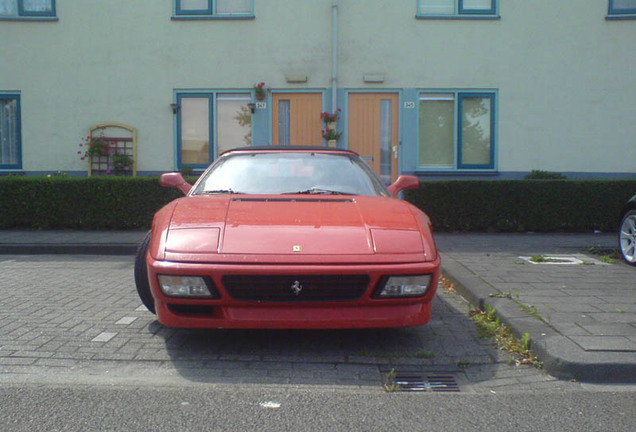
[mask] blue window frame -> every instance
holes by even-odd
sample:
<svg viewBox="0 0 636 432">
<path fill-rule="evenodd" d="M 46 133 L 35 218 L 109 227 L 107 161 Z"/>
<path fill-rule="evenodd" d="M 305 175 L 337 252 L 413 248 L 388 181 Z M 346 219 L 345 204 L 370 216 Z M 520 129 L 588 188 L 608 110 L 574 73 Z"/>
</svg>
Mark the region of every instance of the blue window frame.
<svg viewBox="0 0 636 432">
<path fill-rule="evenodd" d="M 56 17 L 56 13 L 55 0 L 0 0 L 0 18 L 3 19 L 39 18 Z"/>
<path fill-rule="evenodd" d="M 239 19 L 254 18 L 254 4 L 253 0 L 175 0 L 175 13 L 176 17 L 204 18 Z"/>
<path fill-rule="evenodd" d="M 176 100 L 178 107 L 176 119 L 177 137 L 177 168 L 188 166 L 196 169 L 207 168 L 217 155 L 232 148 L 251 145 L 252 123 L 252 114 L 249 105 L 253 99 L 251 93 L 246 91 L 213 91 L 209 92 L 185 92 L 176 94 Z"/>
<path fill-rule="evenodd" d="M 492 92 L 460 91 L 441 91 L 439 92 L 422 92 L 419 97 L 418 116 L 418 171 L 495 170 L 496 120 L 496 94 Z"/>
<path fill-rule="evenodd" d="M 609 8 L 608 15 L 609 17 L 630 18 L 636 18 L 636 0 L 609 0 Z"/>
<path fill-rule="evenodd" d="M 497 0 L 417 0 L 417 18 L 497 18 L 497 10 L 498 4 Z"/>
<path fill-rule="evenodd" d="M 0 93 L 0 169 L 22 169 L 21 146 L 21 121 L 20 96 L 17 94 L 10 94 Z"/>
</svg>

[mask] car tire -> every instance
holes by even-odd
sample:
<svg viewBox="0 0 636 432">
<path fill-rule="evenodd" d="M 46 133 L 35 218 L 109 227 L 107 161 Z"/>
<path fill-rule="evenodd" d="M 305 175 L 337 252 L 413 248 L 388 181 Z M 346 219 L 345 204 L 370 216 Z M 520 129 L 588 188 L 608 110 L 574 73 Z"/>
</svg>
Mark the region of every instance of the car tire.
<svg viewBox="0 0 636 432">
<path fill-rule="evenodd" d="M 137 249 L 135 260 L 134 271 L 135 283 L 138 294 L 143 304 L 151 313 L 155 314 L 155 307 L 154 300 L 151 294 L 147 268 L 146 259 L 151 237 L 151 232 L 148 232 L 144 239 Z"/>
<path fill-rule="evenodd" d="M 628 265 L 636 266 L 636 210 L 630 210 L 624 214 L 620 225 L 619 234 L 619 248 L 623 258 Z"/>
</svg>

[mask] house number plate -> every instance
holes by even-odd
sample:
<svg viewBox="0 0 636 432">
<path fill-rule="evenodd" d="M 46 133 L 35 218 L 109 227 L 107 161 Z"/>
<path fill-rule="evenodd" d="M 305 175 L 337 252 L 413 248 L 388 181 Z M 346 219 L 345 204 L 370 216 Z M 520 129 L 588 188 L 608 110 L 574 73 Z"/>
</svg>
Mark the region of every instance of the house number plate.
<svg viewBox="0 0 636 432">
<path fill-rule="evenodd" d="M 415 102 L 404 102 L 404 108 L 407 109 L 414 109 L 416 107 Z"/>
<path fill-rule="evenodd" d="M 265 102 L 256 102 L 255 108 L 258 109 L 266 109 L 267 107 L 267 103 Z"/>
</svg>

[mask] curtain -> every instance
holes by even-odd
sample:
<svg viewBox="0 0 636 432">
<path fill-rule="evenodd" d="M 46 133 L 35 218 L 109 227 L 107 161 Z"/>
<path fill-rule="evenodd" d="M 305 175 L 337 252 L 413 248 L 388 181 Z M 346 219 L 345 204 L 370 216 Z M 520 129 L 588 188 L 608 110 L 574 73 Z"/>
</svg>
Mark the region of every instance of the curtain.
<svg viewBox="0 0 636 432">
<path fill-rule="evenodd" d="M 48 12 L 52 11 L 52 0 L 23 0 L 23 6 L 25 11 L 30 12 Z"/>
<path fill-rule="evenodd" d="M 9 165 L 18 163 L 18 142 L 17 99 L 0 99 L 0 164 Z"/>
<path fill-rule="evenodd" d="M 17 0 L 0 0 L 0 15 L 9 16 L 16 16 L 18 12 L 17 4 Z"/>
</svg>

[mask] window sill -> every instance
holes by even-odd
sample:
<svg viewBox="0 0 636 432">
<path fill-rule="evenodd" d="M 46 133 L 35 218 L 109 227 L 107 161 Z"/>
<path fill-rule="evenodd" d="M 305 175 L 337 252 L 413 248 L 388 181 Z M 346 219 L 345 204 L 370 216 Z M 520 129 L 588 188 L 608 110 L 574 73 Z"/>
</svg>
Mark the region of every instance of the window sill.
<svg viewBox="0 0 636 432">
<path fill-rule="evenodd" d="M 609 21 L 622 20 L 632 20 L 636 19 L 636 14 L 619 14 L 615 15 L 607 15 L 605 19 Z"/>
<path fill-rule="evenodd" d="M 31 17 L 23 16 L 12 17 L 6 16 L 0 16 L 0 21 L 7 21 L 30 22 L 55 22 L 59 21 L 59 17 L 49 16 L 35 16 Z"/>
<path fill-rule="evenodd" d="M 170 18 L 174 21 L 182 21 L 205 20 L 254 20 L 256 16 L 252 15 L 174 15 Z"/>
<path fill-rule="evenodd" d="M 500 20 L 502 16 L 498 15 L 416 15 L 416 19 L 421 20 Z"/>
</svg>

